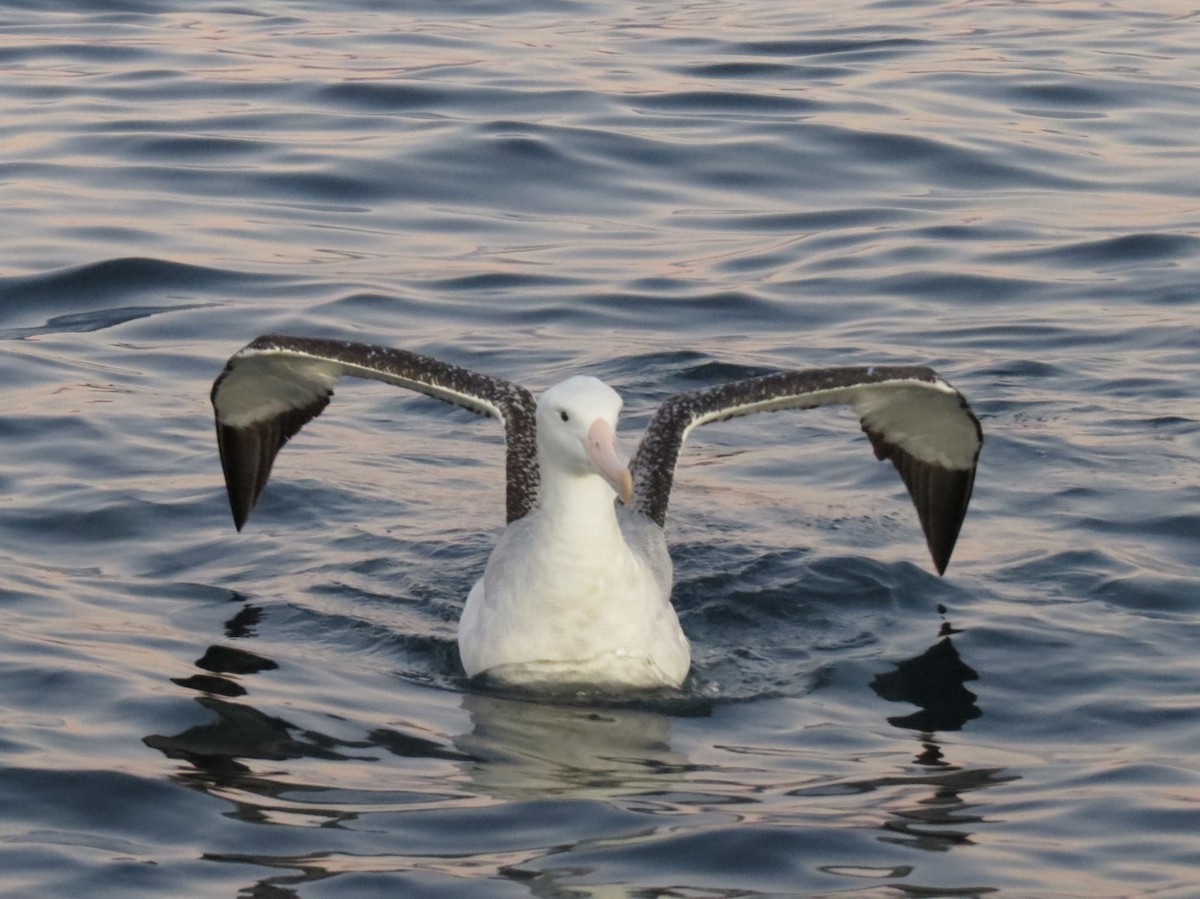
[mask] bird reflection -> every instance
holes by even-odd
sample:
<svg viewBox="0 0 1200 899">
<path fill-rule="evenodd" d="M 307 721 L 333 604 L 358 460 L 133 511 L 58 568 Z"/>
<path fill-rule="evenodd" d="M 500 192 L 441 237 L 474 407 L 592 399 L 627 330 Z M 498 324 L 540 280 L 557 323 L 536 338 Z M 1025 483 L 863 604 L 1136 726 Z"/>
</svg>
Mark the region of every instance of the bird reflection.
<svg viewBox="0 0 1200 899">
<path fill-rule="evenodd" d="M 915 712 L 886 719 L 894 727 L 916 731 L 920 749 L 914 760 L 927 771 L 891 780 L 930 788 L 932 792 L 914 803 L 890 810 L 891 817 L 883 825 L 882 841 L 943 853 L 957 846 L 971 845 L 974 830 L 985 821 L 979 801 L 968 802 L 966 796 L 979 790 L 1018 779 L 1003 769 L 958 767 L 948 759 L 936 733 L 957 731 L 983 714 L 976 704 L 976 694 L 967 689 L 964 683 L 980 679 L 978 673 L 963 661 L 951 637 L 960 632 L 945 621 L 938 632 L 939 639 L 920 655 L 895 664 L 894 670 L 876 676 L 869 686 L 882 699 L 918 706 Z"/>
<path fill-rule="evenodd" d="M 194 770 L 185 775 L 189 782 L 223 793 L 230 787 L 270 796 L 275 788 L 252 772 L 251 762 L 312 758 L 331 760 L 376 757 L 380 751 L 404 758 L 444 760 L 461 764 L 475 792 L 508 799 L 564 795 L 595 798 L 666 789 L 691 769 L 685 756 L 671 749 L 671 716 L 708 715 L 709 701 L 670 692 L 658 700 L 653 693 L 634 701 L 618 696 L 537 695 L 465 692 L 461 702 L 473 725 L 467 733 L 446 739 L 389 727 L 373 729 L 362 740 L 346 741 L 297 726 L 236 699 L 246 695 L 245 677 L 279 667 L 273 660 L 239 647 L 216 643 L 194 662 L 198 672 L 171 681 L 201 693 L 195 701 L 214 717 L 174 735 L 152 734 L 143 741 L 168 757 L 188 761 Z M 261 608 L 247 604 L 225 624 L 225 634 L 233 638 L 251 635 L 262 614 Z"/>
<path fill-rule="evenodd" d="M 945 623 L 940 632 L 941 639 L 920 655 L 896 664 L 895 670 L 876 676 L 870 684 L 872 690 L 883 699 L 895 702 L 906 702 L 919 707 L 918 711 L 902 716 L 892 716 L 887 719 L 893 726 L 925 732 L 960 730 L 966 723 L 982 714 L 975 702 L 977 697 L 964 686 L 967 681 L 979 680 L 979 673 L 963 662 L 949 635 L 958 632 Z M 931 762 L 936 763 L 938 757 L 930 755 Z"/>
<path fill-rule="evenodd" d="M 671 718 L 659 711 L 643 708 L 566 705 L 480 694 L 464 694 L 463 703 L 473 725 L 470 731 L 454 739 L 458 751 L 477 760 L 469 770 L 474 790 L 499 798 L 520 799 L 564 795 L 580 798 L 600 798 L 669 789 L 693 769 L 685 756 L 670 747 Z"/>
<path fill-rule="evenodd" d="M 198 769 L 220 776 L 231 776 L 250 772 L 249 768 L 238 759 L 261 759 L 277 761 L 302 758 L 345 759 L 350 757 L 337 748 L 366 748 L 372 744 L 365 742 L 348 743 L 336 741 L 309 731 L 301 733 L 284 719 L 267 715 L 251 706 L 209 696 L 200 696 L 195 700 L 203 707 L 216 715 L 216 720 L 191 727 L 175 736 L 149 735 L 142 741 L 170 758 L 187 760 Z"/>
<path fill-rule="evenodd" d="M 959 846 L 972 844 L 974 831 L 987 820 L 981 810 L 987 806 L 983 801 L 968 801 L 968 795 L 978 790 L 1016 780 L 1015 776 L 995 767 L 994 768 L 952 769 L 915 778 L 910 782 L 932 787 L 931 793 L 913 804 L 889 810 L 891 817 L 881 826 L 885 832 L 880 841 L 930 851 L 943 852 Z"/>
<path fill-rule="evenodd" d="M 833 794 L 876 793 L 871 805 L 885 812 L 876 832 L 878 841 L 940 853 L 969 845 L 986 822 L 985 789 L 1016 778 L 1002 769 L 972 767 L 947 757 L 957 750 L 938 740 L 938 731 L 957 731 L 981 713 L 965 683 L 979 677 L 953 646 L 954 629 L 946 625 L 927 650 L 875 678 L 870 687 L 885 700 L 909 703 L 918 710 L 887 719 L 893 725 L 913 733 L 920 747 L 915 766 L 848 765 L 841 774 L 805 779 L 805 786 L 778 791 L 780 771 L 746 762 L 744 768 L 700 765 L 671 744 L 685 742 L 671 732 L 678 718 L 711 715 L 713 699 L 675 693 L 632 701 L 626 697 L 506 694 L 470 689 L 446 695 L 461 705 L 461 734 L 396 723 L 357 730 L 344 740 L 259 710 L 243 698 L 257 675 L 278 667 L 272 659 L 225 642 L 206 649 L 190 675 L 172 680 L 195 691 L 207 719 L 174 735 L 148 735 L 143 742 L 188 766 L 174 774 L 178 781 L 229 802 L 232 816 L 247 822 L 322 828 L 321 837 L 285 855 L 273 843 L 205 854 L 207 860 L 266 869 L 269 873 L 241 892 L 249 896 L 296 896 L 295 887 L 367 868 L 387 872 L 419 869 L 459 876 L 459 856 L 418 849 L 397 852 L 384 840 L 364 855 L 363 840 L 376 827 L 355 822 L 378 813 L 435 810 L 449 821 L 467 822 L 479 804 L 532 811 L 558 799 L 584 800 L 581 810 L 622 810 L 622 815 L 644 815 L 649 834 L 666 815 L 734 828 L 743 815 L 773 814 L 804 821 Z M 559 857 L 595 841 L 587 828 L 531 846 L 504 853 L 481 852 L 476 863 L 535 895 L 560 895 L 573 890 L 582 870 Z M 247 604 L 225 624 L 224 637 L 253 636 L 262 612 Z M 340 771 L 307 779 L 305 760 L 335 761 Z M 908 882 L 914 869 L 899 865 L 890 871 L 897 890 L 926 888 Z M 379 783 L 366 769 L 390 756 L 401 761 L 385 768 L 394 779 Z M 808 749 L 779 748 L 791 769 L 805 767 Z M 750 746 L 745 759 L 776 750 Z M 643 840 L 641 826 L 619 839 Z"/>
<path fill-rule="evenodd" d="M 279 760 L 305 758 L 340 759 L 349 758 L 338 749 L 360 749 L 372 745 L 366 742 L 346 743 L 309 731 L 301 731 L 283 719 L 270 716 L 249 705 L 228 700 L 246 695 L 246 689 L 234 678 L 279 668 L 270 658 L 236 647 L 214 644 L 194 664 L 201 671 L 186 677 L 171 678 L 173 683 L 205 694 L 195 698 L 198 704 L 215 715 L 215 720 L 191 727 L 176 735 L 149 735 L 143 738 L 144 743 L 171 758 L 189 761 L 210 786 L 222 786 L 247 777 L 251 770 L 241 759 Z M 260 607 L 245 605 L 226 624 L 225 633 L 235 637 L 248 635 L 261 616 Z"/>
<path fill-rule="evenodd" d="M 237 639 L 255 636 L 257 632 L 256 627 L 260 622 L 263 616 L 263 607 L 247 602 L 237 613 L 226 622 L 225 628 L 226 636 L 231 639 Z M 235 598 L 243 598 L 239 595 L 235 594 Z"/>
</svg>

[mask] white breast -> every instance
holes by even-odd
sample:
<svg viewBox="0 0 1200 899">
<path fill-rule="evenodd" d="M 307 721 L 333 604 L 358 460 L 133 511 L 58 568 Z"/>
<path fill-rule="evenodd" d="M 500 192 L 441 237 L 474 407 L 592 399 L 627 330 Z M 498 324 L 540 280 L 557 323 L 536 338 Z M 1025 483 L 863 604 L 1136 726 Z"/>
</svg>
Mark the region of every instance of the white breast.
<svg viewBox="0 0 1200 899">
<path fill-rule="evenodd" d="M 577 532 L 539 511 L 509 527 L 491 555 L 485 574 L 470 592 L 459 627 L 459 644 L 465 671 L 471 676 L 483 672 L 506 683 L 583 683 L 642 687 L 679 686 L 690 667 L 690 650 L 669 599 L 672 572 L 662 530 L 644 517 L 623 513 L 624 529 L 610 510 L 611 526 L 589 527 L 586 533 Z"/>
</svg>

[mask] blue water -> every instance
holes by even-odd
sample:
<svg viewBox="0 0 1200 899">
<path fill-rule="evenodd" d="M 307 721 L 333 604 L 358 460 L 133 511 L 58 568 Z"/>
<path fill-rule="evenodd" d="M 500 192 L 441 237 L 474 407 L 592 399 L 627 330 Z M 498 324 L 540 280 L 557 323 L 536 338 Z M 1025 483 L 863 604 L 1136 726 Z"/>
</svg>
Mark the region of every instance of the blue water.
<svg viewBox="0 0 1200 899">
<path fill-rule="evenodd" d="M 1200 896 L 1200 887 L 1200 97 L 1200 19 L 1190 3 L 803 2 L 332 2 L 29 2 L 0 10 L 0 892 L 7 897 L 315 897 Z M 206 394 L 227 356 L 268 330 L 369 340 L 431 354 L 540 389 L 575 371 L 602 376 L 625 395 L 627 446 L 668 394 L 774 368 L 831 364 L 930 363 L 970 397 L 988 434 L 971 511 L 946 578 L 933 575 L 912 510 L 890 467 L 876 464 L 852 416 L 821 412 L 755 417 L 695 433 L 680 469 L 670 523 L 680 615 L 694 645 L 695 671 L 683 695 L 638 701 L 531 702 L 464 684 L 454 655 L 454 621 L 503 523 L 501 436 L 494 423 L 374 385 L 345 385 L 331 409 L 288 447 L 245 534 L 234 533 L 224 495 Z"/>
</svg>

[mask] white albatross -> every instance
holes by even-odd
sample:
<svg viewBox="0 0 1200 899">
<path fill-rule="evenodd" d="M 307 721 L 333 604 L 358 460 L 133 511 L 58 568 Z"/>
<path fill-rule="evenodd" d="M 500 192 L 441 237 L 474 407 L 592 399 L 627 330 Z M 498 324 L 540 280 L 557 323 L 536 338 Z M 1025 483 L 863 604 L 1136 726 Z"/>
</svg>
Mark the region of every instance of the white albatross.
<svg viewBox="0 0 1200 899">
<path fill-rule="evenodd" d="M 280 448 L 328 404 L 339 376 L 368 378 L 404 387 L 502 421 L 506 432 L 507 526 L 467 599 L 457 631 L 460 653 L 467 676 L 484 675 L 506 683 L 588 684 L 624 687 L 675 687 L 682 683 L 690 667 L 690 648 L 671 603 L 672 569 L 663 530 L 676 461 L 687 435 L 699 425 L 757 412 L 841 404 L 854 407 L 878 459 L 892 461 L 912 497 L 936 569 L 945 572 L 968 506 L 982 440 L 981 427 L 962 395 L 927 367 L 831 368 L 781 372 L 672 396 L 660 406 L 628 467 L 617 446 L 616 425 L 622 402 L 617 393 L 595 377 L 575 376 L 545 391 L 538 402 L 524 387 L 403 350 L 323 339 L 271 335 L 259 337 L 231 358 L 211 389 L 219 448 L 233 519 L 239 532 L 259 498 Z"/>
</svg>

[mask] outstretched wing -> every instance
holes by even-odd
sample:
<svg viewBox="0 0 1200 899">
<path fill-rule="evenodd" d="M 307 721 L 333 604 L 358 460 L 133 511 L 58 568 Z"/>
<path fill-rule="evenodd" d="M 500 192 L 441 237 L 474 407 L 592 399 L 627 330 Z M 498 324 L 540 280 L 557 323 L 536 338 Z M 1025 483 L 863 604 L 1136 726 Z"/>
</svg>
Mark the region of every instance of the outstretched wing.
<svg viewBox="0 0 1200 899">
<path fill-rule="evenodd" d="M 664 526 L 675 466 L 685 440 L 693 427 L 757 412 L 841 404 L 853 406 L 879 460 L 889 459 L 901 476 L 914 503 L 937 571 L 943 574 L 953 550 L 970 500 L 982 437 L 981 426 L 963 396 L 930 369 L 922 367 L 873 367 L 865 368 L 833 368 L 782 372 L 673 396 L 662 404 L 641 442 L 631 466 L 634 482 L 634 508 Z"/>
<path fill-rule="evenodd" d="M 535 424 L 536 401 L 530 392 L 516 384 L 482 375 L 432 358 L 392 348 L 315 338 L 267 335 L 259 337 L 232 357 L 213 385 L 211 397 L 215 413 L 217 438 L 231 509 L 236 527 L 240 530 L 267 483 L 275 457 L 284 444 L 328 405 L 337 378 L 347 376 L 376 380 L 411 389 L 480 414 L 500 419 L 505 427 L 507 446 L 507 521 L 522 518 L 536 504 L 538 484 Z"/>
</svg>

